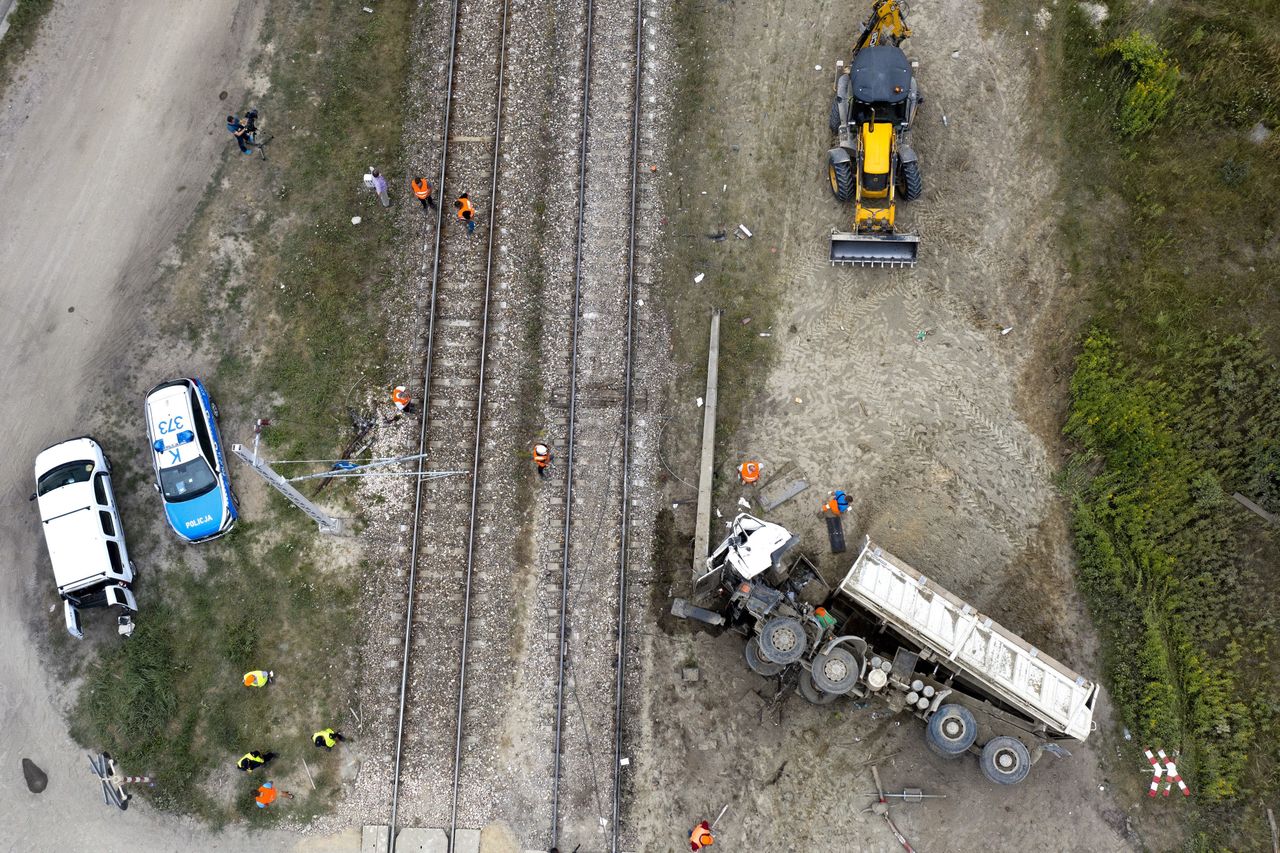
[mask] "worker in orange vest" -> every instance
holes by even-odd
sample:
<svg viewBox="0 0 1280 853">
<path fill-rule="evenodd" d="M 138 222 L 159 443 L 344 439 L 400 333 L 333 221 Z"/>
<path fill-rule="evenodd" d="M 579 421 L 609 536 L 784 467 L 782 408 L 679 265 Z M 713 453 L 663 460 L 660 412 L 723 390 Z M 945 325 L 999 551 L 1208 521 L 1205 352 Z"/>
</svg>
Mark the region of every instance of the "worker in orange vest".
<svg viewBox="0 0 1280 853">
<path fill-rule="evenodd" d="M 408 394 L 406 386 L 398 385 L 393 388 L 392 395 L 392 400 L 395 405 L 398 412 L 408 414 L 414 414 L 415 408 L 410 395 Z"/>
<path fill-rule="evenodd" d="M 294 798 L 292 793 L 284 790 L 276 789 L 272 781 L 266 781 L 255 791 L 254 800 L 259 809 L 264 809 L 276 801 L 278 795 L 290 799 Z"/>
<path fill-rule="evenodd" d="M 423 177 L 416 177 L 411 180 L 411 186 L 415 196 L 418 198 L 424 210 L 435 207 L 435 203 L 432 197 L 432 188 L 429 182 Z"/>
<path fill-rule="evenodd" d="M 831 496 L 823 506 L 822 511 L 822 515 L 830 517 L 836 517 L 849 510 L 849 502 L 847 494 L 843 491 L 837 489 L 832 492 Z"/>
<path fill-rule="evenodd" d="M 711 832 L 708 822 L 704 820 L 695 827 L 690 834 L 690 841 L 691 851 L 698 851 L 703 848 L 712 846 L 714 842 L 714 838 Z"/>
<path fill-rule="evenodd" d="M 535 443 L 533 450 L 533 459 L 540 477 L 545 477 L 547 468 L 552 458 L 550 450 L 548 446 L 542 443 Z"/>
<path fill-rule="evenodd" d="M 753 485 L 759 480 L 760 474 L 760 463 L 752 460 L 742 462 L 738 469 L 741 485 Z"/>
<path fill-rule="evenodd" d="M 474 208 L 467 193 L 462 193 L 455 202 L 455 206 L 459 221 L 465 223 L 468 234 L 472 234 L 475 228 L 474 213 Z"/>
</svg>

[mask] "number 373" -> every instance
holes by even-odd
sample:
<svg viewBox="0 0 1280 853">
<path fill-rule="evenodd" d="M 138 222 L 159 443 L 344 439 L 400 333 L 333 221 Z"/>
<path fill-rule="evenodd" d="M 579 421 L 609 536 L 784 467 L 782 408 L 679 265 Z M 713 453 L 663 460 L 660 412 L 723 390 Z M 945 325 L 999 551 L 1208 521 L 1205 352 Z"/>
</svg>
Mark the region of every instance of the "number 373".
<svg viewBox="0 0 1280 853">
<path fill-rule="evenodd" d="M 181 416 L 175 416 L 159 421 L 157 425 L 159 435 L 164 435 L 181 430 L 184 426 L 183 422 L 184 418 Z"/>
</svg>

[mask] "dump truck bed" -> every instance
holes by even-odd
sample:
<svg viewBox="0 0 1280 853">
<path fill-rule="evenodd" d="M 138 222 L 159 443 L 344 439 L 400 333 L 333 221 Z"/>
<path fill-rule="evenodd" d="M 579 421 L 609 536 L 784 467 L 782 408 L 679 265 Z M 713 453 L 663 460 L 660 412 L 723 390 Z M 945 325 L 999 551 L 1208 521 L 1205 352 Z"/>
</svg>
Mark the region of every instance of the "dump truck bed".
<svg viewBox="0 0 1280 853">
<path fill-rule="evenodd" d="M 1083 741 L 1093 729 L 1092 719 L 1098 686 L 1040 651 L 893 556 L 872 544 L 868 538 L 853 566 L 839 585 L 836 593 L 874 614 L 922 649 L 933 649 L 948 667 L 962 672 L 999 700 L 1047 726 L 1051 733 Z"/>
</svg>

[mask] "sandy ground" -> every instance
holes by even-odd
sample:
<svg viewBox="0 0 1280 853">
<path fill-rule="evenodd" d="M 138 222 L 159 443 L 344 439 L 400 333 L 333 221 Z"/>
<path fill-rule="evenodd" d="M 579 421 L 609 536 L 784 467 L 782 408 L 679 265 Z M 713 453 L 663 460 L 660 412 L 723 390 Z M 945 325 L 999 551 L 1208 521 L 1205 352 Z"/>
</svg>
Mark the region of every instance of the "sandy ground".
<svg viewBox="0 0 1280 853">
<path fill-rule="evenodd" d="M 1032 145 L 1036 109 L 1026 90 L 1023 45 L 981 31 L 978 2 L 918 5 L 909 17 L 916 34 L 907 44 L 927 100 L 915 128 L 927 191 L 903 218 L 922 235 L 921 264 L 915 271 L 833 270 L 827 263 L 827 235 L 833 225 L 847 231 L 849 212 L 831 199 L 822 158 L 833 140 L 826 127 L 836 59 L 845 59 L 866 5 L 778 1 L 715 5 L 716 33 L 704 65 L 723 85 L 704 107 L 710 149 L 699 171 L 686 167 L 681 197 L 708 207 L 707 221 L 688 229 L 705 234 L 721 223 L 701 195 L 722 196 L 730 229 L 741 214 L 756 232 L 752 244 L 723 243 L 725 253 L 777 253 L 776 272 L 762 286 L 782 294 L 777 323 L 766 330 L 777 342 L 777 366 L 750 387 L 720 387 L 721 399 L 745 398 L 742 429 L 716 455 L 723 483 L 741 458 L 763 459 L 766 471 L 806 477 L 812 489 L 769 516 L 791 528 L 831 580 L 846 570 L 853 555 L 831 556 L 817 509 L 831 488 L 844 488 L 854 499 L 845 527 L 853 554 L 863 533 L 1083 673 L 1100 673 L 1092 632 L 1074 594 L 1064 509 L 1052 486 L 1054 447 L 1027 424 L 1045 420 L 1018 408 L 1049 406 L 1045 391 L 1020 387 L 1053 303 L 1069 285 L 1054 253 L 1054 170 Z M 1098 765 L 1096 737 L 1064 761 L 1045 760 L 1014 790 L 986 783 L 975 761 L 943 762 L 925 750 L 921 723 L 843 704 L 820 710 L 793 696 L 778 717 L 760 714 L 770 683 L 746 671 L 738 637 L 684 633 L 654 637 L 645 716 L 647 733 L 633 819 L 677 850 L 680 830 L 732 803 L 722 842 L 755 850 L 898 849 L 884 825 L 858 816 L 872 787 L 868 763 L 878 760 L 888 788 L 920 787 L 949 798 L 894 810 L 907 836 L 923 850 L 1113 850 L 1124 846 L 1124 815 Z M 676 470 L 690 480 L 701 412 L 691 403 L 694 392 L 677 407 L 668 437 Z M 759 132 L 734 135 L 729 151 L 717 158 L 718 127 L 749 127 Z M 726 521 L 736 513 L 739 490 L 721 487 L 717 506 Z M 696 684 L 680 683 L 680 666 L 696 663 L 702 676 Z M 677 523 L 692 530 L 692 505 L 677 509 Z M 825 841 L 810 847 L 799 843 L 819 828 Z M 726 322 L 743 323 L 741 307 Z M 1105 698 L 1097 719 L 1106 726 Z"/>
<path fill-rule="evenodd" d="M 161 255 L 188 222 L 226 145 L 219 92 L 229 91 L 233 102 L 243 93 L 246 62 L 256 43 L 262 5 L 251 0 L 186 0 L 170 3 L 57 5 L 0 113 L 0 270 L 0 336 L 6 343 L 6 368 L 0 378 L 0 419 L 9 446 L 0 463 L 0 483 L 9 521 L 0 527 L 0 622 L 6 654 L 0 657 L 0 766 L 0 848 L 26 851 L 243 850 L 250 842 L 237 832 L 211 835 L 190 823 L 159 817 L 141 803 L 122 814 L 103 806 L 82 752 L 66 734 L 62 714 L 68 695 L 63 685 L 49 682 L 38 655 L 44 624 L 33 603 L 48 600 L 49 575 L 35 512 L 25 499 L 31 488 L 30 461 L 41 447 L 82 432 L 86 416 L 112 388 L 112 370 L 128 348 Z M 38 797 L 28 793 L 18 768 L 21 757 L 30 757 L 49 774 L 49 788 Z M 256 833 L 251 844 L 258 849 L 295 849 L 297 837 Z M 92 618 L 89 630 L 110 633 L 110 624 Z"/>
</svg>

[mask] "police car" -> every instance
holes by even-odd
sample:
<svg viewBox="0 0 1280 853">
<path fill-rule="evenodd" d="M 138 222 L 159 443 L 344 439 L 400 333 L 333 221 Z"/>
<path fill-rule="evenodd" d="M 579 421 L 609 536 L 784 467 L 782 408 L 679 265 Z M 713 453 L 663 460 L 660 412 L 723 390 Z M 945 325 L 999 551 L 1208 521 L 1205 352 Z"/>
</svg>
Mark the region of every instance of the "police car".
<svg viewBox="0 0 1280 853">
<path fill-rule="evenodd" d="M 153 463 L 168 522 L 178 535 L 194 543 L 214 538 L 229 532 L 238 516 L 235 497 L 228 480 L 222 446 L 217 427 L 217 408 L 199 379 L 183 378 L 160 384 L 146 394 L 145 409 Z"/>
</svg>

